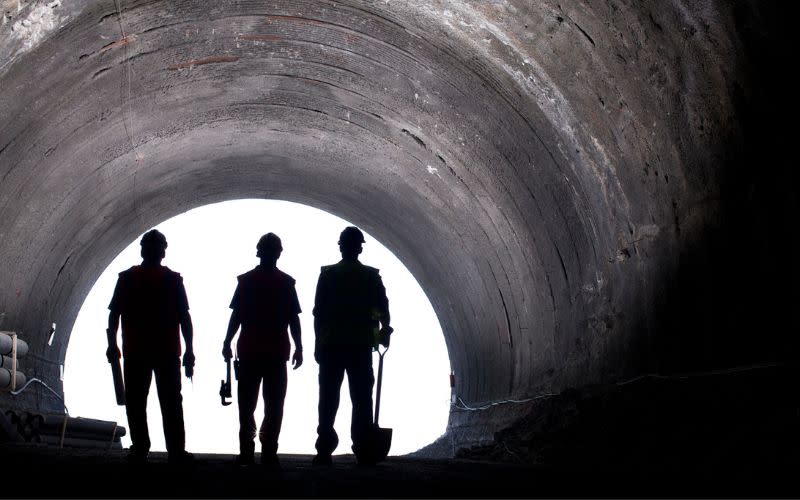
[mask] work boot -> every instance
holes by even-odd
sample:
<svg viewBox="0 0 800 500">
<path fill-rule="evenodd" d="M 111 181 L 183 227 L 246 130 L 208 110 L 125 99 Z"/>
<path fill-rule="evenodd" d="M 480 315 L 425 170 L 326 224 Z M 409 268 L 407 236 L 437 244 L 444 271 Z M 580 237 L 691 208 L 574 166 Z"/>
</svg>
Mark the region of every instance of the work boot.
<svg viewBox="0 0 800 500">
<path fill-rule="evenodd" d="M 253 441 L 240 443 L 240 454 L 236 456 L 235 462 L 237 465 L 244 466 L 254 464 L 254 453 L 255 445 Z"/>
<path fill-rule="evenodd" d="M 280 469 L 280 464 L 277 455 L 277 443 L 270 444 L 266 444 L 262 443 L 261 450 L 261 454 L 260 461 L 262 465 L 268 468 L 275 469 Z"/>
<path fill-rule="evenodd" d="M 319 453 L 313 457 L 312 461 L 312 465 L 317 466 L 325 466 L 332 465 L 332 458 L 330 454 L 325 454 Z"/>
<path fill-rule="evenodd" d="M 280 463 L 276 453 L 265 453 L 267 454 L 262 453 L 261 458 L 261 465 L 267 468 L 272 469 L 280 469 Z"/>
<path fill-rule="evenodd" d="M 363 466 L 373 466 L 377 464 L 377 460 L 373 455 L 367 454 L 363 454 L 361 455 L 356 455 L 358 465 Z"/>
<path fill-rule="evenodd" d="M 168 452 L 168 463 L 175 465 L 188 465 L 194 463 L 194 455 L 184 450 L 173 452 Z"/>
<path fill-rule="evenodd" d="M 147 463 L 148 456 L 149 452 L 148 450 L 138 448 L 132 445 L 128 450 L 126 457 L 127 462 L 131 464 L 143 464 Z"/>
</svg>

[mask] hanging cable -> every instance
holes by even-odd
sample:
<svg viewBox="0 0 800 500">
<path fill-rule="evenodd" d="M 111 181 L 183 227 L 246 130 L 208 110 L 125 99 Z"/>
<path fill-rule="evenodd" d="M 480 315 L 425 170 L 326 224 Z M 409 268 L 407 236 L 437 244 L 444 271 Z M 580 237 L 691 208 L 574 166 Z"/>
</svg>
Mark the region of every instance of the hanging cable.
<svg viewBox="0 0 800 500">
<path fill-rule="evenodd" d="M 64 405 L 65 413 L 69 413 L 64 400 L 58 393 L 51 388 L 43 381 L 37 378 L 32 378 L 24 384 L 22 388 L 9 392 L 14 396 L 18 395 L 28 388 L 28 386 L 34 382 L 36 382 L 42 385 L 60 400 Z"/>
<path fill-rule="evenodd" d="M 701 372 L 692 372 L 670 375 L 665 375 L 654 373 L 650 373 L 644 374 L 622 381 L 616 383 L 617 386 L 623 386 L 645 378 L 652 378 L 662 380 L 683 380 L 698 377 L 706 376 L 723 375 L 748 371 L 756 369 L 780 367 L 785 365 L 785 363 L 779 362 L 775 362 L 724 369 L 712 370 Z M 469 411 L 483 411 L 495 406 L 506 404 L 521 404 L 558 395 L 551 393 L 546 393 L 532 397 L 523 399 L 508 399 L 491 402 L 478 406 L 471 406 L 466 404 L 461 397 L 457 397 L 457 402 L 450 405 L 457 409 Z"/>
<path fill-rule="evenodd" d="M 457 397 L 457 403 L 452 404 L 452 406 L 458 409 L 470 411 L 480 411 L 488 409 L 495 406 L 506 404 L 521 404 L 540 399 L 551 397 L 557 394 L 548 393 L 546 394 L 542 394 L 534 397 L 522 399 L 510 399 L 491 402 L 477 407 L 473 407 L 466 404 L 461 397 Z"/>
<path fill-rule="evenodd" d="M 643 374 L 621 382 L 617 382 L 618 387 L 646 378 L 652 378 L 662 380 L 680 380 L 704 376 L 723 375 L 748 371 L 756 369 L 777 367 L 786 365 L 778 361 L 773 363 L 769 363 L 730 368 L 726 369 L 711 370 L 702 372 L 692 372 L 669 375 L 665 375 L 654 373 Z"/>
</svg>

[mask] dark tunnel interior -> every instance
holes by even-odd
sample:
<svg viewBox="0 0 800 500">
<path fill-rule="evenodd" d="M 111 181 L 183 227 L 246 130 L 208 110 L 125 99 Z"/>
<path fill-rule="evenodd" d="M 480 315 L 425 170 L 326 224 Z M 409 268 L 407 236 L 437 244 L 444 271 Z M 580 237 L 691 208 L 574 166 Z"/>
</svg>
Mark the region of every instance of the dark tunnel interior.
<svg viewBox="0 0 800 500">
<path fill-rule="evenodd" d="M 550 443 L 543 415 L 565 422 L 565 405 L 598 421 L 645 406 L 661 421 L 678 416 L 661 411 L 669 398 L 690 398 L 695 412 L 729 416 L 738 394 L 769 412 L 798 407 L 793 371 L 798 351 L 793 311 L 798 297 L 796 172 L 790 130 L 793 84 L 786 73 L 793 57 L 789 20 L 796 8 L 777 2 L 654 2 L 401 1 L 389 2 L 327 1 L 64 0 L 51 2 L 0 0 L 0 296 L 1 330 L 18 332 L 31 346 L 23 369 L 61 392 L 60 373 L 72 324 L 93 282 L 126 244 L 159 221 L 207 203 L 244 198 L 284 199 L 326 210 L 364 227 L 403 260 L 428 295 L 441 322 L 461 398 L 472 406 L 558 395 L 521 404 L 490 406 L 487 411 L 451 411 L 445 446 L 430 445 L 429 456 L 482 453 L 484 458 L 510 460 L 494 446 L 503 440 L 516 459 L 544 460 L 540 443 Z M 0 408 L 63 412 L 60 400 L 36 386 L 16 396 L 0 391 Z M 722 375 L 690 378 L 675 393 L 669 380 L 693 373 Z M 49 327 L 54 321 L 61 332 L 48 347 Z M 621 430 L 607 439 L 636 442 Z M 587 447 L 606 445 L 588 437 Z"/>
</svg>

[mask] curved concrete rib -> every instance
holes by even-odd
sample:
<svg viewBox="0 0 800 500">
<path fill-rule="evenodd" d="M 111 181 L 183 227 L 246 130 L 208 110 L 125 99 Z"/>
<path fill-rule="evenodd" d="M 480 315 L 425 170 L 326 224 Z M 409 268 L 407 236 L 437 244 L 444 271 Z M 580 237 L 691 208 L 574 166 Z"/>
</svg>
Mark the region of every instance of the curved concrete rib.
<svg viewBox="0 0 800 500">
<path fill-rule="evenodd" d="M 472 405 L 557 391 L 566 387 L 612 381 L 669 364 L 675 350 L 663 350 L 658 316 L 664 279 L 674 271 L 681 250 L 696 240 L 715 218 L 726 139 L 736 136 L 732 89 L 740 85 L 738 41 L 730 11 L 714 7 L 690 10 L 680 1 L 641 6 L 612 2 L 592 8 L 547 2 L 328 2 L 289 0 L 254 2 L 64 0 L 47 3 L 0 2 L 7 8 L 0 35 L 0 310 L 6 314 L 2 328 L 19 330 L 31 345 L 33 372 L 57 385 L 68 339 L 64 334 L 45 347 L 51 322 L 68 332 L 87 292 L 105 267 L 136 235 L 164 219 L 205 203 L 245 197 L 286 199 L 327 210 L 363 226 L 400 257 L 426 291 L 442 323 L 461 398 Z M 2 405 L 29 403 L 57 409 L 59 401 L 2 399 Z M 479 433 L 489 437 L 499 422 L 484 422 Z"/>
</svg>

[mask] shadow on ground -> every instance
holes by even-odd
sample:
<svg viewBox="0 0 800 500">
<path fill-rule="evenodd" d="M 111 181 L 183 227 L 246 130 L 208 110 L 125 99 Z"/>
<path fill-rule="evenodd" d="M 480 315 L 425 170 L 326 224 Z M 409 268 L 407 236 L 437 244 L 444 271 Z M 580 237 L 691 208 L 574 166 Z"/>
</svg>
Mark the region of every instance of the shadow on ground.
<svg viewBox="0 0 800 500">
<path fill-rule="evenodd" d="M 124 451 L 70 451 L 31 445 L 5 445 L 0 448 L 0 454 L 6 464 L 14 463 L 16 480 L 5 483 L 3 497 L 39 497 L 123 498 L 140 497 L 246 498 L 251 497 L 347 497 L 351 498 L 400 497 L 493 497 L 532 496 L 536 490 L 554 492 L 543 471 L 528 467 L 463 460 L 433 460 L 393 457 L 375 466 L 359 466 L 352 455 L 336 456 L 332 466 L 320 467 L 311 465 L 311 456 L 297 455 L 280 455 L 281 467 L 280 471 L 271 471 L 259 465 L 241 467 L 233 465 L 233 455 L 196 454 L 195 463 L 187 467 L 168 464 L 164 453 L 151 453 L 150 463 L 135 466 L 126 463 Z"/>
<path fill-rule="evenodd" d="M 164 453 L 152 453 L 149 464 L 136 466 L 126 463 L 123 451 L 79 451 L 28 445 L 2 445 L 0 452 L 13 480 L 4 481 L 3 496 L 7 498 L 255 498 L 505 498 L 554 497 L 699 497 L 784 496 L 781 492 L 787 485 L 734 481 L 715 471 L 707 477 L 698 476 L 684 477 L 666 470 L 661 474 L 641 474 L 641 469 L 612 466 L 603 467 L 524 465 L 457 459 L 439 460 L 401 457 L 392 457 L 377 466 L 359 466 L 352 455 L 337 456 L 332 467 L 311 466 L 311 455 L 280 455 L 281 467 L 280 471 L 271 471 L 259 465 L 244 467 L 234 466 L 232 455 L 197 454 L 195 463 L 187 467 L 168 464 Z"/>
</svg>

